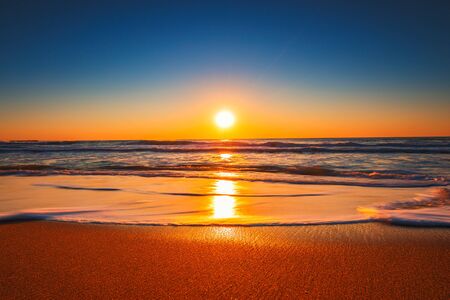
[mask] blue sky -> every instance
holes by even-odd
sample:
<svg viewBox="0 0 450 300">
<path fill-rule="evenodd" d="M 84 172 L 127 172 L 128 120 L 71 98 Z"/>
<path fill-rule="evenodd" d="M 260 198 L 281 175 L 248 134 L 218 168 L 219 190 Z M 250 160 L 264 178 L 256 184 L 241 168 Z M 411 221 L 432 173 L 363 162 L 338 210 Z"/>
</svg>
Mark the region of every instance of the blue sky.
<svg viewBox="0 0 450 300">
<path fill-rule="evenodd" d="M 51 88 L 92 87 L 108 85 L 149 84 L 163 80 L 180 80 L 197 76 L 241 76 L 291 82 L 298 80 L 319 86 L 374 87 L 425 88 L 446 89 L 450 78 L 450 4 L 406 1 L 395 4 L 376 2 L 371 4 L 319 5 L 309 1 L 149 1 L 98 2 L 82 1 L 65 4 L 60 1 L 15 1 L 11 3 L 3 3 L 1 8 L 0 59 L 2 67 L 0 71 L 1 88 L 21 90 L 42 86 Z"/>
<path fill-rule="evenodd" d="M 263 137 L 269 131 L 292 137 L 311 136 L 338 136 L 449 135 L 450 127 L 446 113 L 450 108 L 450 5 L 448 1 L 349 1 L 345 4 L 329 1 L 21 1 L 0 2 L 0 112 L 4 133 L 0 132 L 0 138 L 59 138 L 75 138 L 71 134 L 81 121 L 87 128 L 76 137 L 83 138 L 129 138 L 128 131 L 136 132 L 133 138 L 152 138 L 158 128 L 175 127 L 169 117 L 161 118 L 162 109 L 169 116 L 177 115 L 181 124 L 196 119 L 208 119 L 212 110 L 232 105 L 249 119 L 256 105 L 267 111 L 276 111 L 279 117 L 270 124 L 243 124 L 242 135 Z M 112 121 L 127 117 L 121 135 L 109 135 Z M 204 108 L 181 120 L 184 110 L 203 101 Z M 187 138 L 181 127 L 171 132 L 157 136 Z M 212 94 L 214 99 L 198 99 L 195 93 L 186 94 L 186 90 L 200 89 L 200 94 Z M 144 108 L 148 109 L 132 128 L 124 129 Z M 321 118 L 307 119 L 305 107 Z M 206 123 L 188 132 L 206 132 Z M 123 117 L 120 112 L 126 111 L 131 102 L 135 109 Z M 91 132 L 89 128 L 97 128 L 102 121 L 103 131 Z M 64 127 L 62 121 L 72 117 L 71 126 Z M 84 117 L 93 111 L 99 112 L 88 120 Z M 336 118 L 334 126 L 327 127 L 330 118 Z M 250 90 L 259 90 L 247 99 L 242 95 L 251 95 Z M 261 110 L 262 119 L 272 118 Z M 194 137 L 216 137 L 205 133 Z M 148 119 L 159 121 L 151 126 Z M 304 122 L 290 126 L 297 119 Z M 352 127 L 362 129 L 357 132 L 350 131 Z M 51 135 L 54 127 L 61 129 Z"/>
</svg>

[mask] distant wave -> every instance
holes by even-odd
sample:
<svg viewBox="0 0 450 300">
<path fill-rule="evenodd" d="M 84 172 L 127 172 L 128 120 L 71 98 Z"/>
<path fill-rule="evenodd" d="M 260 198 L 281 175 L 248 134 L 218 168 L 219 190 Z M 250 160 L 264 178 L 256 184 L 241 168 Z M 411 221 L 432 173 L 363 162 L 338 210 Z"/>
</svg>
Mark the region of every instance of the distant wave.
<svg viewBox="0 0 450 300">
<path fill-rule="evenodd" d="M 51 170 L 49 171 L 56 170 L 60 170 L 61 168 L 56 166 L 46 165 L 30 164 L 26 164 L 28 165 L 0 165 L 0 171 L 22 171 L 27 170 L 31 171 L 35 170 L 38 171 Z"/>
<path fill-rule="evenodd" d="M 450 143 L 443 142 L 437 143 L 398 142 L 372 142 L 367 144 L 355 142 L 318 142 L 314 143 L 294 142 L 269 141 L 265 142 L 231 141 L 160 141 L 153 140 L 149 141 L 134 141 L 124 142 L 124 144 L 131 145 L 154 145 L 179 146 L 194 145 L 216 147 L 242 147 L 257 148 L 261 147 L 280 148 L 316 147 L 432 147 L 450 147 Z"/>
<path fill-rule="evenodd" d="M 226 147 L 308 147 L 312 146 L 331 147 L 375 147 L 379 146 L 386 147 L 450 147 L 450 137 L 436 137 L 432 138 L 391 138 L 387 139 L 379 138 L 334 139 L 294 139 L 272 140 L 104 140 L 98 141 L 94 140 L 90 141 L 40 141 L 34 140 L 26 141 L 0 141 L 0 145 L 8 146 L 26 146 L 35 145 L 39 146 L 52 145 L 62 146 L 69 145 L 133 145 L 178 146 L 192 145 Z"/>
<path fill-rule="evenodd" d="M 62 152 L 71 152 L 76 153 L 95 152 L 99 153 L 104 152 L 114 152 L 121 153 L 142 152 L 169 153 L 219 153 L 223 152 L 234 153 L 318 153 L 351 153 L 374 154 L 380 153 L 393 154 L 409 153 L 412 154 L 450 154 L 450 148 L 446 147 L 432 148 L 408 148 L 380 147 L 366 146 L 361 148 L 355 147 L 351 148 L 323 147 L 316 146 L 300 147 L 291 147 L 286 147 L 197 147 L 199 148 L 155 147 L 123 148 L 119 147 L 114 148 L 110 147 L 94 147 L 72 148 L 47 148 L 43 147 L 35 148 L 0 148 L 0 153 L 39 153 Z"/>
<path fill-rule="evenodd" d="M 70 152 L 77 153 L 92 152 L 99 153 L 103 152 L 120 153 L 145 152 L 166 153 L 205 153 L 212 152 L 257 153 L 353 153 L 371 154 L 378 153 L 387 153 L 450 154 L 450 138 L 446 137 L 439 138 L 422 138 L 388 139 L 375 138 L 371 139 L 304 139 L 270 140 L 153 140 L 94 141 L 18 141 L 0 142 L 0 153 L 37 153 Z"/>
</svg>

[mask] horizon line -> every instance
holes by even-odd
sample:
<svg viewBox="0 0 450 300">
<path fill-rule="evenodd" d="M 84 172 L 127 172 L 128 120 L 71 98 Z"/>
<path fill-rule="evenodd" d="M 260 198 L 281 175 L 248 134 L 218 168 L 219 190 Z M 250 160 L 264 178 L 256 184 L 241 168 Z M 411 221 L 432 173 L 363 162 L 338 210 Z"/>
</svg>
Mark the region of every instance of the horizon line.
<svg viewBox="0 0 450 300">
<path fill-rule="evenodd" d="M 231 138 L 227 139 L 213 138 L 194 138 L 192 139 L 188 138 L 166 139 L 85 139 L 87 140 L 81 139 L 20 139 L 0 140 L 0 142 L 44 142 L 61 141 L 80 142 L 103 141 L 169 141 L 182 141 L 197 140 L 195 141 L 208 140 L 226 141 L 237 140 L 276 140 L 297 139 L 301 139 L 305 140 L 310 139 L 395 139 L 418 138 L 450 138 L 450 135 L 432 135 L 428 136 L 372 136 L 350 137 L 297 137 L 269 138 Z"/>
</svg>

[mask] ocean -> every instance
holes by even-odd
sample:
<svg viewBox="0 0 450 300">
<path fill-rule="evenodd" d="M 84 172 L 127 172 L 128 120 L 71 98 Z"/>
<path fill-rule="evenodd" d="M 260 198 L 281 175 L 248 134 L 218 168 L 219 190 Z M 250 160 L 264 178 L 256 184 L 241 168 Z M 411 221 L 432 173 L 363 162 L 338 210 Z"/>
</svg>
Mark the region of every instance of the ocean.
<svg viewBox="0 0 450 300">
<path fill-rule="evenodd" d="M 144 140 L 102 141 L 16 141 L 0 142 L 0 220 L 7 221 L 22 219 L 47 219 L 77 222 L 158 225 L 291 225 L 334 224 L 354 222 L 384 222 L 392 224 L 423 226 L 450 226 L 449 198 L 450 158 L 450 137 L 428 138 L 273 139 L 225 140 L 184 140 L 166 141 Z"/>
</svg>

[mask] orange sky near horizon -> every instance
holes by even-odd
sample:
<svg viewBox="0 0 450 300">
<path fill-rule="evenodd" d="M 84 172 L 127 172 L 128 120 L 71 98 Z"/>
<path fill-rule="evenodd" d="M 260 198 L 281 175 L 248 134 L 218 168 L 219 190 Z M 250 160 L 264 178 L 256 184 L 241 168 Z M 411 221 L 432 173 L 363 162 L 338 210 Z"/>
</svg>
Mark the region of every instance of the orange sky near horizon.
<svg viewBox="0 0 450 300">
<path fill-rule="evenodd" d="M 450 124 L 448 117 L 450 106 L 445 100 L 435 101 L 431 104 L 421 101 L 398 99 L 398 95 L 362 94 L 349 94 L 311 91 L 304 89 L 261 87 L 248 88 L 237 85 L 219 85 L 194 85 L 176 89 L 142 90 L 135 92 L 125 92 L 112 95 L 56 95 L 37 102 L 17 102 L 0 111 L 1 123 L 0 140 L 94 140 L 139 139 L 210 139 L 273 138 L 360 137 L 450 136 Z M 223 109 L 230 110 L 236 115 L 236 123 L 230 129 L 220 129 L 214 123 L 214 114 Z M 395 101 L 391 101 L 393 97 L 397 97 Z"/>
</svg>

